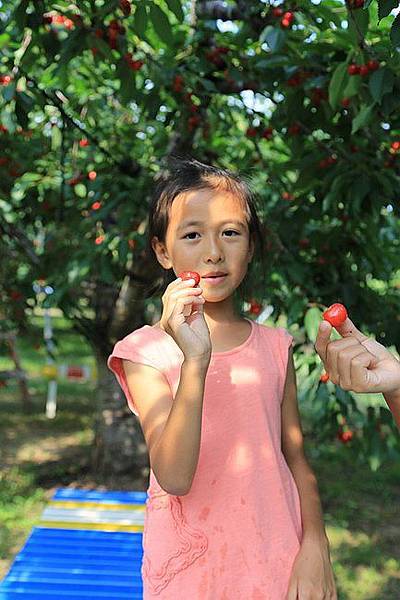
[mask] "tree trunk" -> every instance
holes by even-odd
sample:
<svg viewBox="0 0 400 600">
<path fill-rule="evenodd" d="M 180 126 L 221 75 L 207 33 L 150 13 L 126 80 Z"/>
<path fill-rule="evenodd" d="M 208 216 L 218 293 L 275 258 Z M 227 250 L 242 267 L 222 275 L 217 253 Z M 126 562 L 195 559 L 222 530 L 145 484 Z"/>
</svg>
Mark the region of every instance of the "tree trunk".
<svg viewBox="0 0 400 600">
<path fill-rule="evenodd" d="M 103 342 L 96 341 L 94 351 L 97 363 L 98 381 L 96 393 L 96 405 L 95 438 L 92 461 L 95 472 L 102 476 L 102 479 L 116 475 L 130 474 L 137 489 L 146 489 L 149 472 L 149 459 L 146 444 L 139 420 L 129 409 L 126 398 L 114 374 L 108 368 L 106 362 L 116 342 L 146 323 L 145 314 L 145 298 L 143 281 L 155 281 L 158 273 L 153 265 L 149 265 L 143 253 L 135 265 L 135 276 L 131 273 L 124 278 L 118 294 L 117 293 L 111 306 L 109 295 L 100 293 L 96 295 L 96 305 L 97 335 L 103 338 Z M 128 268 L 133 267 L 129 263 Z"/>
<path fill-rule="evenodd" d="M 98 354 L 96 357 L 98 373 L 98 382 L 95 401 L 96 407 L 95 439 L 92 462 L 95 472 L 103 478 L 114 475 L 131 474 L 133 480 L 142 482 L 141 488 L 146 489 L 149 472 L 149 461 L 147 448 L 141 427 L 138 420 L 128 407 L 125 396 L 114 375 L 108 368 L 106 364 L 107 357 Z"/>
</svg>

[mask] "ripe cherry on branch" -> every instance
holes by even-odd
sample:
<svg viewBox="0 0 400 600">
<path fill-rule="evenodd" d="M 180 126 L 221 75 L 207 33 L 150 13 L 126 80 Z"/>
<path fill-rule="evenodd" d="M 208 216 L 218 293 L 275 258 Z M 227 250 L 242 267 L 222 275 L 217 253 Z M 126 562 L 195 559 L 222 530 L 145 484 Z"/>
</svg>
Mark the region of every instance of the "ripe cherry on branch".
<svg viewBox="0 0 400 600">
<path fill-rule="evenodd" d="M 268 127 L 263 130 L 261 134 L 261 137 L 265 139 L 271 139 L 273 136 L 273 129 L 272 127 Z"/>
<path fill-rule="evenodd" d="M 288 11 L 284 13 L 282 18 L 281 21 L 281 27 L 284 28 L 289 28 L 291 25 L 294 19 L 294 13 Z"/>
<path fill-rule="evenodd" d="M 364 7 L 364 0 L 346 0 L 346 5 L 351 9 L 359 9 Z"/>
<path fill-rule="evenodd" d="M 353 435 L 353 431 L 349 430 L 344 431 L 340 430 L 339 430 L 337 434 L 337 437 L 341 442 L 346 444 L 347 443 L 352 440 L 354 433 Z"/>
<path fill-rule="evenodd" d="M 288 134 L 293 136 L 298 135 L 301 131 L 301 127 L 298 123 L 294 123 L 288 127 Z"/>
<path fill-rule="evenodd" d="M 250 305 L 249 312 L 252 314 L 258 315 L 261 311 L 262 309 L 262 305 L 253 298 L 251 299 L 250 300 Z"/>
<path fill-rule="evenodd" d="M 257 134 L 257 128 L 253 127 L 249 127 L 246 131 L 246 136 L 250 138 L 252 138 L 256 136 Z"/>
<path fill-rule="evenodd" d="M 323 319 L 329 322 L 333 327 L 337 327 L 343 324 L 346 319 L 348 315 L 346 308 L 342 304 L 338 303 L 333 303 L 323 314 Z"/>
<path fill-rule="evenodd" d="M 13 78 L 9 75 L 1 75 L 0 78 L 0 85 L 5 86 L 9 85 L 11 83 L 12 79 Z"/>
<path fill-rule="evenodd" d="M 119 5 L 122 12 L 126 17 L 130 15 L 131 13 L 131 5 L 129 0 L 120 0 Z"/>
<path fill-rule="evenodd" d="M 173 81 L 173 90 L 178 93 L 182 91 L 184 87 L 184 80 L 183 76 L 176 74 Z"/>
</svg>

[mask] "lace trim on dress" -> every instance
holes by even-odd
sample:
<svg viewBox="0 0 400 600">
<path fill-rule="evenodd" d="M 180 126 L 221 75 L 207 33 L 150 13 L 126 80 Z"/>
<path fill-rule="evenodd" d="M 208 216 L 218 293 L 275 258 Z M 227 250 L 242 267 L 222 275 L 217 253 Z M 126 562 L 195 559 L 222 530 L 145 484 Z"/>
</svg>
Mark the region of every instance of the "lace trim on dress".
<svg viewBox="0 0 400 600">
<path fill-rule="evenodd" d="M 149 557 L 145 553 L 142 568 L 142 577 L 145 578 L 150 585 L 153 593 L 157 595 L 166 587 L 176 574 L 185 569 L 195 562 L 199 557 L 205 553 L 208 547 L 208 540 L 203 532 L 188 525 L 182 511 L 182 504 L 179 497 L 167 494 L 150 497 L 146 508 L 150 511 L 164 509 L 170 510 L 172 516 L 174 527 L 181 546 L 158 568 L 154 568 Z M 161 530 L 160 535 L 164 534 Z"/>
</svg>

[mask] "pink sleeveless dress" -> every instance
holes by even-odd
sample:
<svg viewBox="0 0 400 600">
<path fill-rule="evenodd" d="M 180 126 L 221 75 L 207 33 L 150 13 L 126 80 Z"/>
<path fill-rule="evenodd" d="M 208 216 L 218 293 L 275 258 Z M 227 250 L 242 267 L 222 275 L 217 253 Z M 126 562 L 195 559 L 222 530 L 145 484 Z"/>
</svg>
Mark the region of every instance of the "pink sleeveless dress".
<svg viewBox="0 0 400 600">
<path fill-rule="evenodd" d="M 281 450 L 281 410 L 289 347 L 294 339 L 285 329 L 266 326 L 247 319 L 252 324 L 250 336 L 240 346 L 224 352 L 213 352 L 206 377 L 199 459 L 191 489 L 187 495 L 175 496 L 167 493 L 159 485 L 151 469 L 144 523 L 142 572 L 144 600 L 284 600 L 294 559 L 299 549 L 302 535 L 300 504 L 298 490 Z M 173 338 L 161 329 L 145 325 L 116 343 L 107 363 L 118 379 L 133 413 L 138 416 L 134 398 L 130 396 L 120 358 L 152 366 L 163 373 L 174 397 L 178 387 L 183 354 Z"/>
</svg>

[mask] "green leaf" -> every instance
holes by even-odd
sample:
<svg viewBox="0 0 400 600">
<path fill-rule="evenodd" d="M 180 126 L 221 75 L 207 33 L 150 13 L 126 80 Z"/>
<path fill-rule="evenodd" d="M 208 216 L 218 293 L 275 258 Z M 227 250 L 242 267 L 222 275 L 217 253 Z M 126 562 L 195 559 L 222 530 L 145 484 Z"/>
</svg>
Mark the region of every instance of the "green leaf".
<svg viewBox="0 0 400 600">
<path fill-rule="evenodd" d="M 86 48 L 86 36 L 79 28 L 68 36 L 68 37 L 62 44 L 62 48 L 60 56 L 59 63 L 60 67 L 69 63 L 71 59 L 78 55 L 80 55 L 83 49 Z"/>
<path fill-rule="evenodd" d="M 362 202 L 369 192 L 371 188 L 370 179 L 366 176 L 360 178 L 356 178 L 348 189 L 348 200 L 351 205 L 353 213 L 356 214 L 360 212 Z"/>
<path fill-rule="evenodd" d="M 307 311 L 304 319 L 304 323 L 307 335 L 310 341 L 315 343 L 320 322 L 322 318 L 322 311 L 317 307 L 312 307 Z"/>
<path fill-rule="evenodd" d="M 166 14 L 158 5 L 152 3 L 150 6 L 150 15 L 155 31 L 160 39 L 168 45 L 171 46 L 174 44 L 174 39 L 170 23 Z"/>
<path fill-rule="evenodd" d="M 371 117 L 375 104 L 368 106 L 363 106 L 357 116 L 353 120 L 352 129 L 351 134 L 353 134 L 361 128 L 367 124 Z"/>
<path fill-rule="evenodd" d="M 398 0 L 378 0 L 378 17 L 379 21 L 390 14 L 392 10 L 398 6 Z"/>
<path fill-rule="evenodd" d="M 337 105 L 339 100 L 343 97 L 343 91 L 347 83 L 348 76 L 347 71 L 347 62 L 338 65 L 333 74 L 329 84 L 329 103 L 332 108 L 335 109 Z"/>
<path fill-rule="evenodd" d="M 181 4 L 180 0 L 166 0 L 169 9 L 176 17 L 178 21 L 182 23 L 184 20 L 184 15 Z"/>
<path fill-rule="evenodd" d="M 85 198 L 87 194 L 87 190 L 85 185 L 82 183 L 77 183 L 74 187 L 74 191 L 77 196 L 81 198 Z"/>
<path fill-rule="evenodd" d="M 139 3 L 134 14 L 134 29 L 141 38 L 145 33 L 147 25 L 147 19 L 148 21 L 146 6 L 144 3 Z"/>
<path fill-rule="evenodd" d="M 13 99 L 16 91 L 16 82 L 14 81 L 9 84 L 3 88 L 2 93 L 3 97 L 6 102 L 8 102 Z"/>
<path fill-rule="evenodd" d="M 400 46 L 400 14 L 399 12 L 393 22 L 390 33 L 390 38 L 393 45 L 397 47 Z"/>
<path fill-rule="evenodd" d="M 392 91 L 394 82 L 393 72 L 386 68 L 380 68 L 372 74 L 369 80 L 369 87 L 371 95 L 376 102 L 380 103 L 383 95 Z"/>
<path fill-rule="evenodd" d="M 54 125 L 51 130 L 51 146 L 52 150 L 56 150 L 61 147 L 62 139 L 62 133 L 60 129 L 60 128 L 55 125 Z"/>
<path fill-rule="evenodd" d="M 7 34 L 5 33 L 0 35 L 0 49 L 4 48 L 8 44 L 10 40 L 10 36 Z"/>
<path fill-rule="evenodd" d="M 264 29 L 261 33 L 259 39 L 262 44 L 265 40 L 269 47 L 272 52 L 278 52 L 282 47 L 286 39 L 286 35 L 282 29 L 268 25 Z"/>
<path fill-rule="evenodd" d="M 28 129 L 29 125 L 29 121 L 26 109 L 24 105 L 21 101 L 19 97 L 19 94 L 16 95 L 15 104 L 15 114 L 18 122 L 21 126 L 24 129 Z"/>
<path fill-rule="evenodd" d="M 346 86 L 343 92 L 343 97 L 347 97 L 349 98 L 355 95 L 357 95 L 362 84 L 362 78 L 358 75 L 354 76 L 350 76 Z"/>
<path fill-rule="evenodd" d="M 348 30 L 354 41 L 358 44 L 360 36 L 365 37 L 368 29 L 369 21 L 369 12 L 365 10 L 356 10 L 351 12 L 348 21 L 349 23 Z"/>
<path fill-rule="evenodd" d="M 27 9 L 29 5 L 30 1 L 28 0 L 21 0 L 21 1 L 14 11 L 13 15 L 13 19 L 14 19 L 17 26 L 21 30 L 25 28 L 27 19 Z"/>
<path fill-rule="evenodd" d="M 135 73 L 130 69 L 128 64 L 125 59 L 121 58 L 117 65 L 117 69 L 116 74 L 120 81 L 120 85 L 119 96 L 122 103 L 126 104 L 130 101 L 135 97 L 136 86 L 136 82 Z"/>
</svg>

